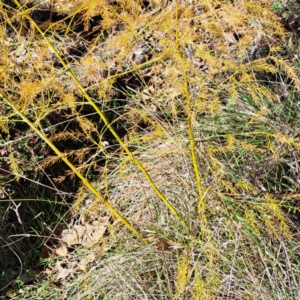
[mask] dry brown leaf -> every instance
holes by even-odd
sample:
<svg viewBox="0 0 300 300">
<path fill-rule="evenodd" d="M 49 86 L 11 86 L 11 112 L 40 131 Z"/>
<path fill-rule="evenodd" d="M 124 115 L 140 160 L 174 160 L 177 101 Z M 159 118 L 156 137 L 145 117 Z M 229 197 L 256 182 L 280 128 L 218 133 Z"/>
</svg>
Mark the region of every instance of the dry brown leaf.
<svg viewBox="0 0 300 300">
<path fill-rule="evenodd" d="M 0 153 L 2 156 L 8 153 L 8 147 L 6 146 L 0 149 Z"/>
<path fill-rule="evenodd" d="M 61 241 L 70 246 L 77 244 L 81 244 L 81 245 L 86 247 L 90 247 L 97 243 L 106 231 L 109 218 L 110 217 L 102 218 L 103 219 L 99 222 L 100 221 L 95 221 L 91 224 L 78 225 L 74 225 L 73 228 L 63 230 L 60 236 Z"/>
<path fill-rule="evenodd" d="M 160 251 L 165 251 L 170 250 L 171 244 L 168 242 L 169 241 L 163 238 L 161 238 L 160 240 L 159 238 L 159 242 L 156 245 L 157 249 Z"/>
<path fill-rule="evenodd" d="M 62 267 L 62 263 L 58 261 L 57 261 L 54 266 L 52 270 L 53 280 L 54 282 L 58 282 L 58 281 L 62 282 L 63 281 L 68 277 L 74 273 L 74 269 L 66 268 Z"/>
<path fill-rule="evenodd" d="M 167 251 L 167 250 L 183 248 L 184 247 L 180 244 L 164 238 L 160 238 L 156 246 L 159 251 Z"/>
<path fill-rule="evenodd" d="M 90 265 L 94 262 L 96 258 L 94 253 L 91 253 L 82 259 L 80 261 L 76 267 L 76 270 L 86 271 L 86 270 L 88 266 L 89 265 Z"/>
<path fill-rule="evenodd" d="M 70 275 L 73 271 L 72 269 L 66 269 L 61 267 L 57 273 L 55 277 L 55 281 L 63 280 L 64 279 Z"/>
<path fill-rule="evenodd" d="M 53 271 L 51 268 L 47 267 L 44 272 L 45 275 L 50 276 L 52 275 Z"/>
<path fill-rule="evenodd" d="M 10 289 L 6 291 L 6 295 L 8 298 L 12 298 L 16 297 L 18 293 L 17 292 L 15 289 Z"/>
<path fill-rule="evenodd" d="M 55 251 L 56 255 L 64 257 L 67 256 L 68 252 L 68 250 L 66 246 L 64 245 L 62 245 L 62 246 L 56 249 Z"/>
<path fill-rule="evenodd" d="M 80 243 L 84 246 L 89 247 L 93 245 L 98 242 L 105 232 L 107 228 L 108 219 L 104 221 L 106 222 L 101 222 L 95 221 L 91 224 L 93 225 L 88 226 L 88 230 L 85 233 L 82 239 L 82 243 Z"/>
<path fill-rule="evenodd" d="M 233 33 L 224 33 L 225 38 L 228 44 L 236 44 L 237 42 L 237 41 Z"/>
</svg>

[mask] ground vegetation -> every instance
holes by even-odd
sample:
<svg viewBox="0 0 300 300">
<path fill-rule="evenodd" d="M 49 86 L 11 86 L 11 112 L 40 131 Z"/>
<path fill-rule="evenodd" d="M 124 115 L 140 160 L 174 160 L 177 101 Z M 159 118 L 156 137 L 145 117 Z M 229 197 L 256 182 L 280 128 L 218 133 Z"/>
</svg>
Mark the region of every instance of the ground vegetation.
<svg viewBox="0 0 300 300">
<path fill-rule="evenodd" d="M 17 1 L 3 0 L 0 5 L 0 289 L 4 298 L 17 299 L 210 299 L 299 299 L 300 284 L 299 247 L 300 153 L 299 48 L 300 8 L 296 1 L 270 0 L 205 1 L 191 0 L 156 1 L 128 0 Z"/>
</svg>

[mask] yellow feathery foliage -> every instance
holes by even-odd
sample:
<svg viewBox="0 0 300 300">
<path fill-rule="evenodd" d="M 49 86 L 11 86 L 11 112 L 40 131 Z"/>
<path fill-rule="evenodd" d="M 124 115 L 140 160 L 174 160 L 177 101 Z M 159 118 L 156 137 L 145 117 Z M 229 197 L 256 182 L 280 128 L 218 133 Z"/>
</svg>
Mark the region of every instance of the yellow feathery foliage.
<svg viewBox="0 0 300 300">
<path fill-rule="evenodd" d="M 180 299 L 181 295 L 189 282 L 191 274 L 189 253 L 189 249 L 187 248 L 178 260 L 178 264 L 176 274 L 176 289 L 175 299 Z"/>
<path fill-rule="evenodd" d="M 239 180 L 236 184 L 235 186 L 240 189 L 241 189 L 243 194 L 245 195 L 250 194 L 250 195 L 252 194 L 253 195 L 257 193 L 257 189 L 250 183 L 246 181 L 242 180 Z"/>
<path fill-rule="evenodd" d="M 262 219 L 264 223 L 267 233 L 272 237 L 276 237 L 274 238 L 280 239 L 280 233 L 278 231 L 277 225 L 274 221 L 272 217 L 273 216 L 271 216 L 267 214 L 263 214 L 262 217 Z"/>
<path fill-rule="evenodd" d="M 279 58 L 274 56 L 270 56 L 270 59 L 274 61 L 275 65 L 280 69 L 283 70 L 292 81 L 296 89 L 297 88 L 299 91 L 300 87 L 300 83 L 298 74 L 294 66 L 286 59 Z"/>
<path fill-rule="evenodd" d="M 56 141 L 62 141 L 71 140 L 75 141 L 79 139 L 84 139 L 86 136 L 78 131 L 71 131 L 67 132 L 61 132 L 56 134 L 50 138 L 48 139 L 53 142 Z"/>
<path fill-rule="evenodd" d="M 62 159 L 58 156 L 50 156 L 50 155 L 42 161 L 37 168 L 37 170 L 43 170 L 43 169 L 52 165 L 53 165 L 61 160 Z"/>
<path fill-rule="evenodd" d="M 274 138 L 279 142 L 285 144 L 287 147 L 291 149 L 294 148 L 297 150 L 299 150 L 300 148 L 300 142 L 298 142 L 298 139 L 293 137 L 287 136 L 280 132 L 279 132 L 274 135 Z"/>
<path fill-rule="evenodd" d="M 98 145 L 98 143 L 93 139 L 92 134 L 93 133 L 99 134 L 98 130 L 95 124 L 91 121 L 86 118 L 80 117 L 79 117 L 76 119 L 83 132 L 83 134 L 85 134 L 87 139 L 89 139 L 93 144 Z"/>
<path fill-rule="evenodd" d="M 257 219 L 258 217 L 256 215 L 254 210 L 252 209 L 246 209 L 245 212 L 245 221 L 246 223 L 254 233 L 258 236 L 260 236 L 260 232 L 259 223 Z"/>
<path fill-rule="evenodd" d="M 74 201 L 72 207 L 72 211 L 74 214 L 78 213 L 78 212 L 82 206 L 83 203 L 85 199 L 86 187 L 82 184 L 81 184 L 78 189 L 76 194 L 74 198 Z"/>
<path fill-rule="evenodd" d="M 218 182 L 220 186 L 220 188 L 226 190 L 224 191 L 228 192 L 232 195 L 238 195 L 238 191 L 237 190 L 231 181 L 223 179 L 220 179 Z"/>
<path fill-rule="evenodd" d="M 280 204 L 277 199 L 273 196 L 268 194 L 266 194 L 264 198 L 266 202 L 265 207 L 266 205 L 266 212 L 268 216 L 264 219 L 267 227 L 270 230 L 268 231 L 278 238 L 281 236 L 290 240 L 291 234 L 289 227 L 287 223 L 287 220 L 280 206 Z"/>
<path fill-rule="evenodd" d="M 7 119 L 0 116 L 0 127 L 1 131 L 9 136 L 9 132 L 8 121 L 6 120 Z M 1 138 L 1 133 L 0 136 Z"/>
<path fill-rule="evenodd" d="M 283 205 L 289 209 L 297 195 L 300 142 L 296 134 L 299 130 L 297 106 L 289 96 L 300 87 L 299 72 L 293 60 L 285 56 L 285 29 L 271 7 L 273 0 L 239 0 L 235 1 L 209 0 L 142 1 L 138 0 L 84 0 L 22 1 L 15 0 L 0 2 L 0 166 L 4 175 L 7 169 L 22 176 L 33 184 L 50 187 L 49 198 L 66 197 L 72 215 L 78 222 L 93 221 L 104 215 L 113 216 L 106 242 L 95 264 L 103 261 L 101 268 L 83 269 L 87 276 L 100 269 L 111 268 L 99 282 L 99 289 L 94 295 L 137 299 L 146 296 L 164 299 L 165 295 L 152 295 L 152 283 L 159 280 L 159 289 L 178 299 L 209 299 L 234 298 L 231 288 L 237 298 L 269 298 L 279 291 L 283 281 L 278 272 L 272 274 L 277 280 L 276 285 L 266 281 L 266 262 L 260 259 L 260 250 L 265 246 L 279 253 L 276 243 L 284 238 L 288 244 L 294 242 Z M 165 252 L 137 250 L 130 231 L 152 248 L 152 241 L 166 235 L 172 244 Z M 124 289 L 126 296 L 117 293 L 114 275 L 122 276 L 129 264 L 133 275 Z M 102 256 L 109 249 L 113 254 L 120 250 L 117 263 Z M 11 196 L 0 186 L 0 198 L 19 196 L 17 188 Z M 26 215 L 24 226 L 41 227 L 52 220 L 33 226 Z M 84 280 L 84 292 L 88 293 L 90 281 Z M 39 198 L 43 192 L 32 195 L 30 189 L 26 196 Z M 0 242 L 15 247 L 13 242 L 0 238 Z M 164 277 L 162 281 L 160 262 L 163 257 Z M 293 261 L 286 276 L 292 278 Z M 31 222 L 42 222 L 42 213 Z M 120 220 L 128 229 L 115 226 Z M 264 241 L 273 238 L 272 247 Z M 280 259 L 280 267 L 284 270 L 284 261 Z M 153 257 L 145 264 L 150 252 Z M 251 240 L 261 241 L 252 246 Z M 143 280 L 149 274 L 152 280 Z M 140 232 L 148 234 L 146 240 Z M 295 298 L 290 291 L 285 294 Z"/>
<path fill-rule="evenodd" d="M 205 283 L 202 279 L 200 274 L 196 271 L 195 278 L 196 278 L 192 288 L 192 294 L 193 300 L 209 300 L 213 299 L 209 294 L 207 291 L 207 288 Z"/>
<path fill-rule="evenodd" d="M 22 175 L 22 172 L 19 165 L 17 160 L 13 153 L 12 152 L 9 156 L 9 162 L 10 170 L 14 173 L 16 174 L 16 180 L 19 181 L 20 177 L 17 175 L 20 174 Z"/>
</svg>

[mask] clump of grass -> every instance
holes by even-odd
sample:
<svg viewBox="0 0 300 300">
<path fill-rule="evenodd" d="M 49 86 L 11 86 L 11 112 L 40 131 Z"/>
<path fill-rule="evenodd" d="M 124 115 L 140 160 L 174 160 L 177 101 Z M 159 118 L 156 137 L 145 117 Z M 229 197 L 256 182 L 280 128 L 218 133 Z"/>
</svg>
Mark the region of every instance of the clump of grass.
<svg viewBox="0 0 300 300">
<path fill-rule="evenodd" d="M 74 252 L 65 261 L 71 268 L 74 261 L 92 251 L 97 254 L 93 265 L 64 282 L 66 290 L 57 292 L 56 298 L 151 299 L 293 299 L 298 297 L 299 265 L 295 250 L 298 246 L 298 232 L 290 213 L 298 214 L 297 199 L 299 192 L 299 138 L 298 71 L 287 58 L 282 56 L 281 46 L 284 42 L 285 32 L 271 8 L 271 1 L 168 1 L 126 1 L 75 1 L 65 5 L 60 1 L 51 4 L 28 1 L 25 6 L 17 1 L 1 4 L 2 53 L 1 68 L 7 71 L 1 73 L 1 109 L 4 113 L 0 121 L 3 156 L 1 167 L 12 182 L 3 182 L 4 220 L 18 224 L 13 235 L 28 234 L 33 223 L 24 216 L 35 207 L 41 213 L 31 217 L 41 229 L 33 229 L 41 245 L 46 223 L 58 224 L 68 210 L 68 219 L 92 221 L 103 215 L 114 215 L 107 234 L 93 249 Z M 38 199 L 33 207 L 26 193 L 9 191 L 10 184 L 17 185 L 22 174 L 26 174 L 23 185 L 31 188 L 40 181 L 54 191 L 64 200 L 64 211 L 45 221 L 45 210 Z M 22 299 L 33 296 L 51 299 L 53 286 L 42 281 L 37 289 L 32 286 L 22 288 Z M 20 139 L 33 146 L 31 152 L 22 148 L 13 153 L 9 145 L 16 145 Z M 25 210 L 13 213 L 10 208 L 20 197 L 27 205 Z M 21 257 L 18 240 L 13 240 L 12 253 Z M 168 245 L 165 250 L 155 245 L 162 241 Z M 11 241 L 1 238 L 3 250 Z M 148 244 L 144 245 L 132 236 L 132 232 Z M 48 201 L 54 212 L 59 206 Z M 32 241 L 27 241 L 27 246 L 32 247 Z M 25 163 L 30 159 L 35 165 Z"/>
</svg>

